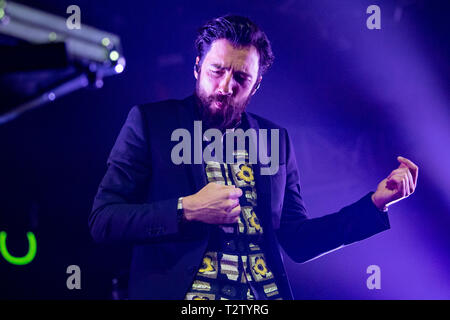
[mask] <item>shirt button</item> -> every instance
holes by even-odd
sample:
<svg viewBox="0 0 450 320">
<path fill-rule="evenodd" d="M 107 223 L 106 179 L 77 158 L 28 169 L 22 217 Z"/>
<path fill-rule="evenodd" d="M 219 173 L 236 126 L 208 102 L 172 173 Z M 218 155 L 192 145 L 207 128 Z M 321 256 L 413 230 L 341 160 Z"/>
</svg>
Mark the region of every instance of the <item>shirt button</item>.
<svg viewBox="0 0 450 320">
<path fill-rule="evenodd" d="M 222 293 L 224 294 L 232 297 L 236 296 L 236 292 L 237 293 L 235 288 L 227 285 L 228 286 L 223 287 L 222 289 Z"/>
</svg>

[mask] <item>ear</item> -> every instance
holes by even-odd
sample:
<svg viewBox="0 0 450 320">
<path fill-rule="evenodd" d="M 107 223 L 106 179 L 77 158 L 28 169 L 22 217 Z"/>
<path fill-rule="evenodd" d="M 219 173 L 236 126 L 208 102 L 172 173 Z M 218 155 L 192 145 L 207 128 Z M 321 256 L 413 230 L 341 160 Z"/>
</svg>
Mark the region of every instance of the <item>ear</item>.
<svg viewBox="0 0 450 320">
<path fill-rule="evenodd" d="M 199 63 L 200 59 L 198 55 L 196 58 L 194 69 L 194 75 L 195 79 L 199 80 L 198 79 L 198 77 L 199 73 L 198 73 L 200 69 Z"/>
<path fill-rule="evenodd" d="M 255 86 L 251 94 L 253 96 L 259 88 L 262 80 L 262 76 L 260 76 L 257 81 Z"/>
</svg>

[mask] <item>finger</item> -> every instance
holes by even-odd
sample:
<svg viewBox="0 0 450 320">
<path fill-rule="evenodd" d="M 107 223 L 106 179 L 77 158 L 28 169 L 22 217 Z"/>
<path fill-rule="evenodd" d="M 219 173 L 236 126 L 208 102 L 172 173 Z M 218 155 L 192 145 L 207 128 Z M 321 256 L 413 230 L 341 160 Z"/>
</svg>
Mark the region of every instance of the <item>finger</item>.
<svg viewBox="0 0 450 320">
<path fill-rule="evenodd" d="M 410 194 L 412 194 L 415 190 L 414 180 L 410 170 L 407 171 L 409 185 L 410 189 Z"/>
<path fill-rule="evenodd" d="M 241 189 L 239 188 L 230 188 L 228 191 L 227 195 L 229 199 L 236 199 L 242 196 L 243 193 Z"/>
<path fill-rule="evenodd" d="M 407 192 L 408 192 L 407 196 L 409 196 L 412 192 L 413 194 L 414 189 L 413 180 L 411 173 L 408 167 L 403 163 L 401 163 L 400 166 L 401 168 L 405 169 L 404 174 L 407 180 L 406 182 L 407 184 Z"/>
<path fill-rule="evenodd" d="M 403 174 L 407 172 L 405 171 L 408 171 L 408 168 L 407 167 L 402 164 L 400 165 L 404 167 L 400 167 L 397 169 L 393 170 L 387 178 L 388 179 L 395 175 L 399 174 Z"/>
<path fill-rule="evenodd" d="M 408 180 L 407 175 L 405 175 L 402 180 L 403 186 L 403 197 L 405 197 L 409 196 L 410 192 L 409 184 Z"/>
<path fill-rule="evenodd" d="M 404 190 L 405 190 L 406 193 L 404 195 L 405 197 L 409 196 L 412 192 L 410 185 L 409 177 L 407 173 L 409 170 L 403 175 L 403 182 L 405 186 Z"/>
<path fill-rule="evenodd" d="M 239 205 L 235 207 L 229 212 L 229 216 L 233 216 L 234 217 L 239 216 L 240 212 L 241 214 L 241 209 L 240 205 Z"/>
<path fill-rule="evenodd" d="M 413 181 L 412 176 L 409 169 L 405 164 L 401 163 L 400 167 L 401 166 L 405 171 L 403 173 L 406 185 L 407 196 L 409 196 L 413 191 Z"/>
<path fill-rule="evenodd" d="M 233 224 L 238 222 L 239 220 L 239 215 L 237 216 L 232 216 L 234 217 L 229 216 L 228 215 L 223 223 L 226 224 Z"/>
<path fill-rule="evenodd" d="M 240 205 L 237 205 L 232 211 L 227 214 L 225 218 L 226 222 L 224 223 L 234 223 L 238 222 L 238 220 L 240 215 L 241 209 Z"/>
<path fill-rule="evenodd" d="M 400 162 L 405 164 L 411 171 L 412 175 L 414 179 L 414 185 L 418 184 L 417 183 L 418 173 L 419 169 L 417 165 L 410 160 L 406 158 L 399 156 L 398 155 L 397 160 Z"/>
<path fill-rule="evenodd" d="M 402 171 L 399 175 L 399 176 L 402 181 L 402 192 L 403 190 L 402 196 L 405 197 L 409 196 L 409 195 L 412 191 L 410 184 L 409 177 L 408 175 L 409 171 L 407 167 L 403 164 L 402 164 L 404 167 Z"/>
<path fill-rule="evenodd" d="M 225 211 L 227 212 L 231 212 L 235 207 L 239 205 L 239 199 L 227 199 L 229 200 L 225 200 Z"/>
<path fill-rule="evenodd" d="M 395 187 L 396 193 L 400 195 L 401 197 L 405 197 L 406 193 L 407 193 L 405 179 L 403 175 L 395 175 L 389 180 L 395 182 Z"/>
</svg>

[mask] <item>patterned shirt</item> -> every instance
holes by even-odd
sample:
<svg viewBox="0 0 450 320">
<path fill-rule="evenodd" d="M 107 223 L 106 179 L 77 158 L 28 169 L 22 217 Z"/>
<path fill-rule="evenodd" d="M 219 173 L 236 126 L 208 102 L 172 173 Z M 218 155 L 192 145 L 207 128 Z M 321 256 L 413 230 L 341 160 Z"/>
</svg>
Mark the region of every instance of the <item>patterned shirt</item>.
<svg viewBox="0 0 450 320">
<path fill-rule="evenodd" d="M 208 182 L 214 182 L 223 185 L 234 185 L 242 189 L 243 195 L 240 199 L 241 213 L 237 224 L 215 226 L 202 263 L 190 288 L 185 297 L 186 300 L 250 300 L 281 299 L 273 274 L 266 263 L 265 255 L 259 244 L 262 242 L 263 229 L 256 214 L 257 202 L 257 197 L 252 166 L 248 160 L 248 153 L 244 151 L 234 152 L 235 164 L 222 164 L 213 161 L 207 162 L 205 168 Z"/>
</svg>

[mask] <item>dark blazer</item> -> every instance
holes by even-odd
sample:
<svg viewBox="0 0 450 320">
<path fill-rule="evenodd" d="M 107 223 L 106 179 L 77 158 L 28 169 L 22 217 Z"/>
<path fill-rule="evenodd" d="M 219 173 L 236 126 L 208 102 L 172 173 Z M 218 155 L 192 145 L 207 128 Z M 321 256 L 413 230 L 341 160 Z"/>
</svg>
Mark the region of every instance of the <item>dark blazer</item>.
<svg viewBox="0 0 450 320">
<path fill-rule="evenodd" d="M 203 164 L 173 164 L 171 160 L 171 150 L 178 141 L 171 141 L 171 133 L 178 128 L 187 128 L 193 136 L 194 120 L 198 120 L 194 96 L 181 100 L 170 100 L 133 107 L 108 158 L 106 173 L 100 184 L 89 219 L 89 225 L 92 236 L 96 242 L 127 242 L 134 245 L 130 270 L 129 299 L 183 299 L 201 265 L 211 231 L 211 225 L 198 222 L 180 223 L 177 218 L 177 201 L 179 197 L 193 194 L 208 183 Z M 274 175 L 260 175 L 260 164 L 253 166 L 258 198 L 257 214 L 264 230 L 263 245 L 267 262 L 274 274 L 283 299 L 293 299 L 280 250 L 280 245 L 292 260 L 299 262 L 304 262 L 336 248 L 358 241 L 390 228 L 388 217 L 374 206 L 368 194 L 355 203 L 342 209 L 338 212 L 321 217 L 311 219 L 307 217 L 300 190 L 299 177 L 294 150 L 286 130 L 267 120 L 250 113 L 244 113 L 251 128 L 279 129 L 280 145 L 279 171 Z"/>
</svg>

